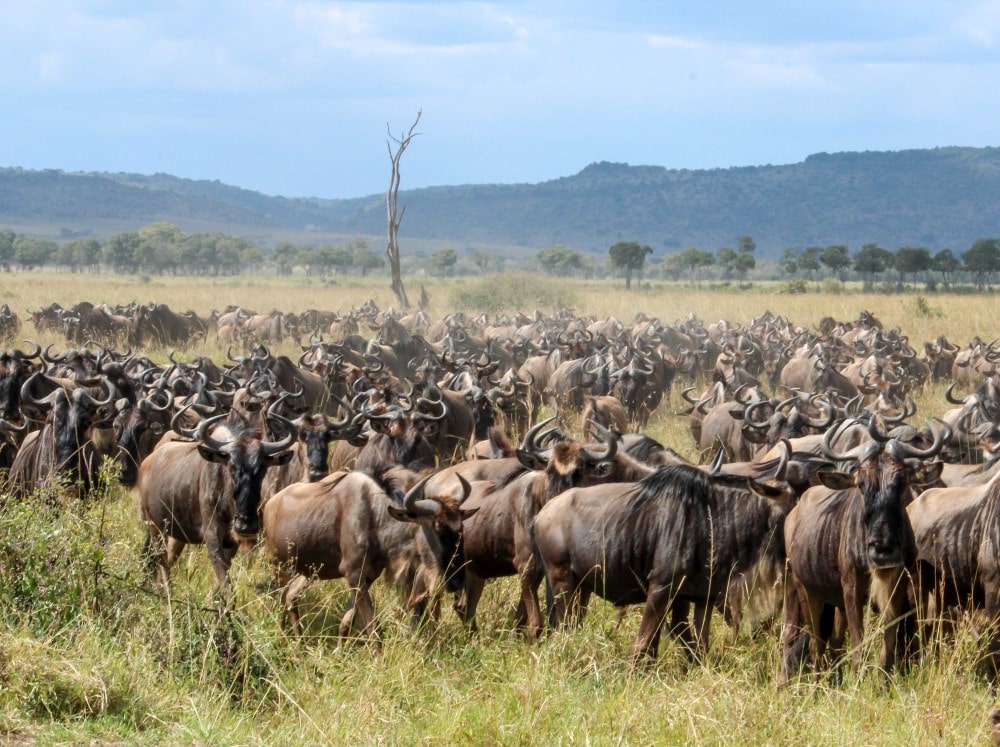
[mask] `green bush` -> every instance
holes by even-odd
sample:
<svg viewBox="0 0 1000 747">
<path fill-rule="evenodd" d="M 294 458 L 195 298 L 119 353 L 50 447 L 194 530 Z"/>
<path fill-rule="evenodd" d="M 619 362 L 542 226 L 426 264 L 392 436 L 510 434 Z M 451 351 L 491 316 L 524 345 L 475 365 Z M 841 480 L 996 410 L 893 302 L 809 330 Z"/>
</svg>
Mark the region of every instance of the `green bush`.
<svg viewBox="0 0 1000 747">
<path fill-rule="evenodd" d="M 486 276 L 471 282 L 463 282 L 452 289 L 449 296 L 451 308 L 490 314 L 514 309 L 531 310 L 535 308 L 544 309 L 554 309 L 558 307 L 572 307 L 578 305 L 577 295 L 563 284 L 553 280 L 522 273 L 506 273 Z"/>
</svg>

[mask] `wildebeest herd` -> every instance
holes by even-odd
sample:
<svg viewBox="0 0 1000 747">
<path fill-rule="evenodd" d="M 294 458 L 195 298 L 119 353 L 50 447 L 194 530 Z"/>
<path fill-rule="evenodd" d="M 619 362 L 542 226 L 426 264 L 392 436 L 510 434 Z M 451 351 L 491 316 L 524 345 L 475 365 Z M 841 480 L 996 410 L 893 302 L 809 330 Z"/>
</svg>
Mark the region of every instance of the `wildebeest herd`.
<svg viewBox="0 0 1000 747">
<path fill-rule="evenodd" d="M 341 637 L 375 632 L 371 584 L 384 575 L 400 586 L 413 619 L 435 618 L 448 594 L 459 618 L 473 628 L 485 582 L 505 575 L 519 578 L 517 625 L 528 637 L 581 620 L 594 594 L 618 606 L 643 605 L 632 661 L 654 657 L 663 631 L 699 658 L 706 649 L 714 610 L 735 630 L 752 609 L 782 618 L 783 679 L 826 665 L 846 649 L 860 663 L 865 621 L 877 620 L 883 669 L 906 666 L 935 627 L 971 609 L 993 624 L 1000 622 L 1000 404 L 997 344 L 975 339 L 960 347 L 943 338 L 916 345 L 865 311 L 851 322 L 826 318 L 809 328 L 769 312 L 742 325 L 686 318 L 670 324 L 640 314 L 630 323 L 561 312 L 430 319 L 422 312 L 401 315 L 368 303 L 344 315 L 318 311 L 295 315 L 231 309 L 205 318 L 156 305 L 47 307 L 31 314 L 36 329 L 59 329 L 68 340 L 61 352 L 29 342 L 0 353 L 0 455 L 9 500 L 92 500 L 105 463 L 136 496 L 145 536 L 142 554 L 161 589 L 186 544 L 205 544 L 220 596 L 231 593 L 230 566 L 239 550 L 266 553 L 289 627 L 302 633 L 299 599 L 311 580 L 346 578 L 350 597 L 338 631 Z M 676 385 L 704 465 L 643 434 L 653 412 L 667 406 Z M 930 380 L 952 379 L 945 396 L 954 407 L 935 421 L 910 424 L 917 411 L 911 394 Z M 209 337 L 229 350 L 226 363 L 175 351 L 157 363 L 143 351 L 191 346 Z M 20 321 L 6 308 L 0 316 L 7 337 L 20 333 Z M 1000 637 L 992 633 L 989 664 L 999 666 Z M 273 353 L 280 345 L 298 347 L 294 357 Z"/>
</svg>

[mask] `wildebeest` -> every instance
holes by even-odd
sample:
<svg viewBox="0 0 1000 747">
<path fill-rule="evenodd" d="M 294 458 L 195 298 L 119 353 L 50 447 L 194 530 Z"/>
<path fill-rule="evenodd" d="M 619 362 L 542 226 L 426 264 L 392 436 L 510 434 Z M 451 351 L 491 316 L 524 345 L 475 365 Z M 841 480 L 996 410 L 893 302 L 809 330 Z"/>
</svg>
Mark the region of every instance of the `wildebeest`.
<svg viewBox="0 0 1000 747">
<path fill-rule="evenodd" d="M 356 613 L 361 615 L 363 634 L 371 634 L 375 615 L 368 587 L 385 571 L 396 581 L 413 580 L 408 608 L 418 613 L 441 579 L 453 590 L 461 587 L 464 571 L 462 559 L 462 520 L 473 513 L 461 507 L 469 492 L 469 484 L 459 477 L 450 488 L 425 495 L 426 477 L 410 487 L 399 504 L 389 495 L 397 469 L 378 479 L 360 472 L 336 472 L 317 482 L 294 484 L 274 495 L 262 509 L 266 551 L 276 570 L 282 593 L 283 609 L 294 632 L 302 632 L 296 601 L 312 579 L 346 578 L 350 591 L 349 605 L 338 627 L 341 640 L 350 633 Z"/>
<path fill-rule="evenodd" d="M 21 398 L 26 412 L 45 413 L 45 422 L 41 430 L 29 433 L 20 447 L 11 466 L 9 478 L 11 487 L 15 494 L 24 495 L 53 478 L 66 480 L 72 485 L 79 485 L 81 498 L 87 496 L 95 483 L 102 455 L 90 438 L 95 427 L 110 422 L 114 414 L 110 406 L 117 395 L 113 384 L 105 382 L 109 393 L 104 400 L 95 399 L 86 389 L 79 387 L 67 390 L 57 381 L 36 372 L 22 385 Z M 49 393 L 39 399 L 30 393 L 36 382 L 48 389 Z"/>
<path fill-rule="evenodd" d="M 632 662 L 655 656 L 666 613 L 672 611 L 671 630 L 685 639 L 697 655 L 707 650 L 712 606 L 722 602 L 733 576 L 748 571 L 768 548 L 777 548 L 776 536 L 794 495 L 787 485 L 767 485 L 746 477 L 709 473 L 690 465 L 671 465 L 660 469 L 636 483 L 622 483 L 570 489 L 550 501 L 536 516 L 532 534 L 553 595 L 553 623 L 562 622 L 574 609 L 581 610 L 592 592 L 618 606 L 645 603 L 640 629 L 632 647 Z M 691 641 L 686 618 L 690 605 L 695 607 L 694 637 Z"/>
<path fill-rule="evenodd" d="M 265 441 L 261 433 L 240 422 L 216 428 L 225 414 L 201 421 L 196 431 L 183 433 L 195 441 L 173 441 L 161 443 L 139 466 L 138 495 L 141 515 L 148 532 L 144 550 L 150 570 L 156 570 L 158 584 L 162 587 L 168 583 L 170 570 L 186 544 L 205 544 L 215 575 L 215 590 L 229 592 L 228 572 L 240 538 L 254 538 L 259 532 L 258 507 L 264 473 L 270 467 L 283 464 L 293 457 L 289 448 L 295 439 L 297 430 L 293 423 L 280 416 L 269 416 L 287 435 L 278 441 Z"/>
<path fill-rule="evenodd" d="M 908 574 L 915 570 L 917 554 L 913 533 L 905 508 L 911 498 L 910 485 L 932 481 L 940 471 L 940 463 L 923 464 L 938 454 L 951 433 L 947 427 L 936 431 L 932 446 L 923 450 L 882 433 L 874 417 L 868 426 L 871 439 L 842 454 L 830 448 L 835 428 L 824 435 L 824 454 L 833 461 L 857 462 L 856 473 L 819 472 L 823 486 L 807 489 L 785 522 L 784 533 L 789 575 L 785 586 L 783 676 L 786 680 L 800 669 L 802 633 L 809 632 L 814 666 L 831 640 L 834 609 L 842 615 L 851 638 L 853 663 L 860 666 L 864 613 L 870 598 L 880 613 L 883 630 L 880 666 L 889 671 L 908 653 L 914 627 L 908 596 Z"/>
<path fill-rule="evenodd" d="M 1000 472 L 985 484 L 971 487 L 930 488 L 922 493 L 907 509 L 917 547 L 918 562 L 916 598 L 923 618 L 930 608 L 929 601 L 933 596 L 936 615 L 944 617 L 953 608 L 967 609 L 971 607 L 986 610 L 989 637 L 986 663 L 995 677 L 1000 671 L 1000 550 L 996 541 L 1000 534 Z"/>
</svg>

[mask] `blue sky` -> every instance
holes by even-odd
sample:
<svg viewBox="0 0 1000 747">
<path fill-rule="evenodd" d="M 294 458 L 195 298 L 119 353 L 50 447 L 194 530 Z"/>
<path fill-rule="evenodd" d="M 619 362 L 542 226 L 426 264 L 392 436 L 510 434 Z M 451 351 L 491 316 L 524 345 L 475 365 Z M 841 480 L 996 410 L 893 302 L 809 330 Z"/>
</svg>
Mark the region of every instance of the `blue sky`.
<svg viewBox="0 0 1000 747">
<path fill-rule="evenodd" d="M 270 194 L 340 198 L 382 193 L 388 185 L 387 124 L 398 136 L 423 108 L 419 132 L 402 162 L 402 188 L 465 184 L 539 182 L 574 174 L 594 160 L 695 169 L 799 162 L 811 153 L 1000 144 L 1000 1 L 856 2 L 667 2 L 326 2 L 322 0 L 183 0 L 160 2 L 101 0 L 5 0 L 0 15 L 0 166 L 169 174 L 221 181 Z"/>
</svg>

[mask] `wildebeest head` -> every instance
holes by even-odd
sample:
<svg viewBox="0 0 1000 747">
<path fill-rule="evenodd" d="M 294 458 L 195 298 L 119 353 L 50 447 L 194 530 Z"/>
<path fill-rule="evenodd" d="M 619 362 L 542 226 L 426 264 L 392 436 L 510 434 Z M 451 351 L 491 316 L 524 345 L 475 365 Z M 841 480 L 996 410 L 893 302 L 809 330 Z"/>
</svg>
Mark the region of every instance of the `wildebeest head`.
<svg viewBox="0 0 1000 747">
<path fill-rule="evenodd" d="M 390 505 L 387 510 L 391 516 L 398 520 L 417 524 L 421 527 L 436 558 L 447 590 L 456 593 L 464 588 L 465 578 L 465 561 L 463 539 L 463 523 L 480 509 L 462 509 L 462 503 L 468 498 L 472 486 L 460 475 L 456 475 L 460 493 L 456 496 L 454 488 L 450 492 L 439 489 L 434 496 L 426 496 L 426 484 L 433 475 L 428 475 L 413 486 L 405 495 L 402 507 Z"/>
<path fill-rule="evenodd" d="M 298 437 L 305 447 L 307 465 L 308 481 L 315 482 L 326 476 L 329 471 L 329 446 L 331 442 L 338 440 L 352 441 L 359 436 L 362 426 L 361 421 L 354 417 L 354 411 L 349 409 L 343 419 L 338 421 L 332 421 L 324 413 L 304 414 L 292 422 L 298 427 Z"/>
<path fill-rule="evenodd" d="M 151 453 L 153 448 L 168 427 L 170 422 L 173 394 L 168 390 L 161 390 L 158 397 L 154 392 L 140 399 L 134 405 L 126 398 L 120 398 L 116 403 L 116 414 L 113 424 L 114 437 L 117 448 L 115 459 L 121 468 L 119 479 L 122 485 L 130 486 L 135 484 L 138 474 L 138 466 L 144 457 Z"/>
<path fill-rule="evenodd" d="M 30 353 L 25 353 L 18 349 L 0 351 L 0 416 L 8 420 L 15 420 L 19 418 L 20 393 L 21 387 L 32 371 L 32 361 L 39 357 L 41 350 L 40 346 L 35 343 L 36 350 Z"/>
<path fill-rule="evenodd" d="M 579 442 L 565 439 L 556 441 L 551 447 L 540 448 L 536 436 L 540 430 L 555 418 L 551 418 L 537 424 L 526 434 L 521 447 L 517 451 L 517 457 L 525 467 L 542 472 L 535 481 L 535 491 L 544 490 L 544 498 L 538 494 L 538 500 L 545 501 L 572 487 L 585 486 L 593 482 L 608 479 L 615 469 L 614 459 L 618 448 L 618 439 L 606 429 L 595 426 L 604 441 L 604 449 L 593 449 Z"/>
<path fill-rule="evenodd" d="M 259 533 L 260 527 L 258 512 L 263 477 L 268 467 L 286 464 L 294 455 L 289 450 L 297 435 L 297 428 L 292 422 L 278 415 L 271 415 L 271 419 L 286 432 L 286 437 L 274 442 L 265 441 L 259 431 L 239 425 L 233 426 L 224 439 L 216 438 L 214 434 L 209 432 L 225 415 L 219 415 L 201 422 L 197 428 L 198 450 L 202 457 L 210 462 L 227 465 L 232 483 L 232 493 L 235 505 L 235 515 L 233 519 L 233 530 L 237 536 L 253 537 Z"/>
<path fill-rule="evenodd" d="M 929 461 L 939 453 L 952 432 L 948 426 L 936 431 L 932 445 L 925 449 L 919 449 L 901 439 L 892 438 L 879 427 L 877 418 L 872 417 L 868 427 L 871 439 L 842 454 L 832 451 L 831 442 L 836 428 L 828 430 L 824 437 L 823 449 L 826 456 L 835 461 L 858 461 L 855 473 L 819 472 L 819 479 L 829 488 L 837 491 L 857 487 L 864 504 L 864 528 L 869 562 L 874 569 L 894 568 L 905 564 L 906 538 L 911 534 L 905 512 L 905 507 L 911 498 L 909 485 L 932 482 L 940 474 L 942 463 Z"/>
</svg>

